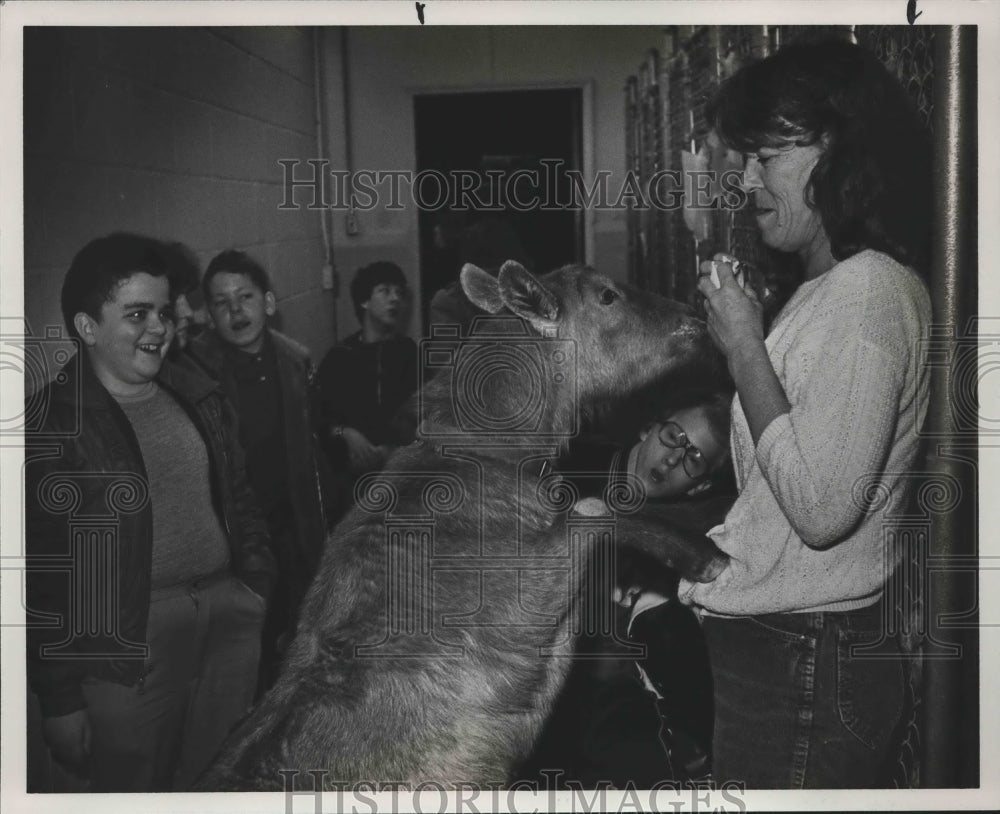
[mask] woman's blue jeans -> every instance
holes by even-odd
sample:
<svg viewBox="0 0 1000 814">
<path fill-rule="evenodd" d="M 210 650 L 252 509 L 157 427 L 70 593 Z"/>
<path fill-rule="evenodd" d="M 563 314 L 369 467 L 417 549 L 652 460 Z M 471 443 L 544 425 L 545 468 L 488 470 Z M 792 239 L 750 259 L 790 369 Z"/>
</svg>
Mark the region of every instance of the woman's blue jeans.
<svg viewBox="0 0 1000 814">
<path fill-rule="evenodd" d="M 772 614 L 734 619 L 704 616 L 703 625 L 712 663 L 716 717 L 713 742 L 713 778 L 717 784 L 735 780 L 755 789 L 864 788 L 883 785 L 886 754 L 903 711 L 905 667 L 897 641 L 886 633 L 881 602 L 857 611 Z"/>
</svg>

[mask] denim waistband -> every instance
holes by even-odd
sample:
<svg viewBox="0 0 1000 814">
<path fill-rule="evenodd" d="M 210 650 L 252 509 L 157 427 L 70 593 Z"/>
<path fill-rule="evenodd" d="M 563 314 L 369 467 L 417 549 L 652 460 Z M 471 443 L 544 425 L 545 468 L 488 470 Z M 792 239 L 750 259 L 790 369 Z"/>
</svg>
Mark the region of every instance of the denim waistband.
<svg viewBox="0 0 1000 814">
<path fill-rule="evenodd" d="M 817 611 L 797 613 L 779 613 L 759 614 L 743 617 L 725 617 L 706 615 L 703 619 L 722 622 L 753 622 L 792 634 L 813 634 L 821 630 L 825 623 L 832 623 L 842 629 L 864 632 L 872 632 L 882 629 L 888 610 L 886 602 L 878 601 L 866 607 L 847 611 Z"/>
</svg>

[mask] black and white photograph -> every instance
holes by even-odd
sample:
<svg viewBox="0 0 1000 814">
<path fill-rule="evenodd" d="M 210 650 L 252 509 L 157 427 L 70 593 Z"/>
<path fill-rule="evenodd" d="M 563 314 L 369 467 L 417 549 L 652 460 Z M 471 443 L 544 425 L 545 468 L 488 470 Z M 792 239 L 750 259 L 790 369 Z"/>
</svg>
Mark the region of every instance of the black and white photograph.
<svg viewBox="0 0 1000 814">
<path fill-rule="evenodd" d="M 179 2 L 0 2 L 0 469 L 2 473 L 0 755 L 3 806 L 10 811 L 346 812 L 890 810 L 1000 807 L 995 679 L 1000 624 L 997 383 L 1000 287 L 987 262 L 999 253 L 1000 20 L 990 2 L 452 2 Z"/>
</svg>

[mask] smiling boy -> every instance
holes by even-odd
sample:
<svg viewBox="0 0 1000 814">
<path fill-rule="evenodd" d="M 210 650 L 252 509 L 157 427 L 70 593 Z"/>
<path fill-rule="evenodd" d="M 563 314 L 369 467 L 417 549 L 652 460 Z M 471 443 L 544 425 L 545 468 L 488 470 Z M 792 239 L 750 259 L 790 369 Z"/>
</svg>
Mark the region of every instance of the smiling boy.
<svg viewBox="0 0 1000 814">
<path fill-rule="evenodd" d="M 91 242 L 76 255 L 62 285 L 62 311 L 69 333 L 81 343 L 82 360 L 67 365 L 46 390 L 47 415 L 37 437 L 30 434 L 26 478 L 29 612 L 50 614 L 55 623 L 28 625 L 28 680 L 40 703 L 45 739 L 55 760 L 90 781 L 90 791 L 160 791 L 186 788 L 210 761 L 230 728 L 252 702 L 260 628 L 273 574 L 266 529 L 249 493 L 234 432 L 234 419 L 213 381 L 165 358 L 174 334 L 174 287 L 161 243 L 146 237 L 118 233 Z M 80 521 L 87 520 L 107 528 L 80 532 Z M 53 558 L 61 562 L 72 551 L 72 566 L 53 569 Z"/>
</svg>

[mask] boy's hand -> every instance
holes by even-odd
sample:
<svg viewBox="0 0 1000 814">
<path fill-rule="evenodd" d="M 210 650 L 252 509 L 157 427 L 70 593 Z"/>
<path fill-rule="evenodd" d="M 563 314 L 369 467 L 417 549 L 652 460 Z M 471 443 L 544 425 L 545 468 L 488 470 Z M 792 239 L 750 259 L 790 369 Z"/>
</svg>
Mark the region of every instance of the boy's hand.
<svg viewBox="0 0 1000 814">
<path fill-rule="evenodd" d="M 81 709 L 66 715 L 43 718 L 43 735 L 54 759 L 79 777 L 86 776 L 88 760 L 90 755 L 92 734 L 87 709 Z"/>
<path fill-rule="evenodd" d="M 369 441 L 363 433 L 351 427 L 343 427 L 342 436 L 347 447 L 351 469 L 355 472 L 365 472 L 377 469 L 381 466 L 383 457 L 378 448 Z"/>
<path fill-rule="evenodd" d="M 573 507 L 573 511 L 578 514 L 586 516 L 611 516 L 611 511 L 601 498 L 588 497 L 577 502 Z"/>
</svg>

